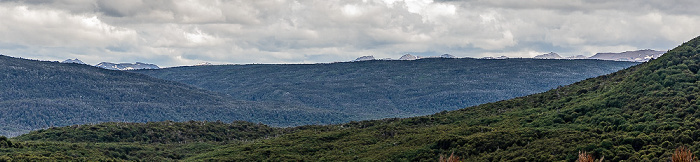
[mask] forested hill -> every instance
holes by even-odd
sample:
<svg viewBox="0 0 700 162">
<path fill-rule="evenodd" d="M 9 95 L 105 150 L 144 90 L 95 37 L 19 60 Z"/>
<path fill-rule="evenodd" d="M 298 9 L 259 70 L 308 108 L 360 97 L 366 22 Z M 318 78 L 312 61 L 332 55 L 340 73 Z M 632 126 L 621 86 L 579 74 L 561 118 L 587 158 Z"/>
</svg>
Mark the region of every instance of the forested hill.
<svg viewBox="0 0 700 162">
<path fill-rule="evenodd" d="M 576 160 L 578 151 L 586 151 L 610 161 L 665 161 L 670 158 L 675 147 L 686 145 L 697 156 L 700 152 L 700 73 L 700 36 L 670 51 L 659 58 L 618 72 L 586 80 L 542 93 L 423 117 L 359 122 L 308 129 L 276 138 L 245 145 L 231 145 L 191 158 L 203 160 L 228 159 L 245 161 L 250 160 L 339 160 L 410 161 L 435 160 L 440 155 L 448 155 L 452 152 L 466 161 L 542 161 Z"/>
<path fill-rule="evenodd" d="M 358 117 L 347 121 L 426 115 L 446 110 L 452 110 L 541 92 L 589 78 L 611 73 L 639 63 L 592 60 L 551 60 L 529 59 L 512 59 L 498 60 L 431 58 L 411 61 L 390 61 L 382 60 L 321 64 L 291 64 L 274 65 L 266 64 L 177 67 L 157 70 L 140 70 L 136 72 L 167 80 L 177 81 L 204 89 L 227 94 L 238 100 L 283 102 L 292 105 L 300 105 L 351 114 Z"/>
<path fill-rule="evenodd" d="M 96 143 L 82 143 L 96 138 L 87 138 L 83 141 L 76 141 L 53 135 L 62 134 L 78 137 L 120 137 L 117 132 L 124 129 L 114 128 L 114 124 L 102 124 L 86 129 L 66 127 L 37 131 L 6 142 L 0 156 L 12 157 L 16 160 L 50 158 L 56 157 L 68 160 L 92 159 L 127 160 L 153 158 L 162 160 L 211 161 L 435 161 L 438 157 L 452 153 L 465 161 L 574 161 L 581 150 L 610 161 L 667 161 L 677 146 L 688 146 L 696 156 L 700 154 L 700 95 L 700 36 L 668 52 L 658 59 L 607 75 L 589 79 L 542 93 L 426 116 L 401 119 L 397 118 L 321 126 L 305 126 L 285 129 L 275 128 L 271 130 L 275 137 L 250 136 L 257 140 L 243 142 L 221 143 L 202 142 L 168 145 L 144 144 L 137 142 L 127 144 L 110 142 Z M 176 125 L 155 126 L 152 133 L 160 133 L 165 137 L 171 137 L 179 134 L 163 130 L 182 129 L 202 130 L 197 128 L 180 128 Z M 207 135 L 229 137 L 220 132 L 229 130 L 212 129 L 212 132 L 201 133 Z M 117 138 L 108 141 L 137 141 L 128 136 L 123 140 Z M 256 128 L 250 131 L 265 135 L 269 133 Z M 179 126 L 209 127 L 205 125 L 200 126 L 184 123 Z M 235 123 L 231 129 L 238 129 Z"/>
<path fill-rule="evenodd" d="M 144 75 L 120 71 L 107 70 L 80 64 L 65 64 L 54 62 L 28 60 L 4 56 L 0 56 L 0 113 L 0 135 L 12 136 L 27 132 L 31 130 L 48 127 L 113 121 L 128 122 L 162 121 L 166 120 L 181 121 L 193 120 L 226 121 L 243 120 L 281 126 L 289 126 L 321 123 L 330 123 L 339 122 L 338 118 L 347 118 L 347 116 L 322 110 L 274 103 L 242 101 L 232 99 L 226 95 L 199 89 L 178 82 L 162 80 Z"/>
</svg>

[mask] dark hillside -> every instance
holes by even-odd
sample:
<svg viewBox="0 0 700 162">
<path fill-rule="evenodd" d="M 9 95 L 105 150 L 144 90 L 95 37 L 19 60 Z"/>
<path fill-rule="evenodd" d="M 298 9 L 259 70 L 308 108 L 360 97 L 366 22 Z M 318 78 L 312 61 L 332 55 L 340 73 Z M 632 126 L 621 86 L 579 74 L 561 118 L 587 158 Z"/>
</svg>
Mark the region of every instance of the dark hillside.
<svg viewBox="0 0 700 162">
<path fill-rule="evenodd" d="M 75 125 L 67 127 L 55 127 L 44 130 L 33 131 L 33 132 L 16 137 L 21 140 L 48 141 L 83 142 L 124 142 L 147 143 L 160 143 L 164 144 L 175 143 L 214 142 L 231 142 L 253 140 L 273 137 L 284 133 L 286 129 L 270 127 L 266 125 L 240 121 L 229 123 L 219 122 L 192 121 L 182 122 L 165 121 L 161 122 L 135 123 L 110 122 L 92 125 Z"/>
<path fill-rule="evenodd" d="M 336 118 L 346 118 L 346 116 L 317 109 L 263 102 L 237 101 L 225 95 L 199 89 L 184 84 L 154 78 L 144 75 L 120 71 L 107 70 L 79 64 L 65 64 L 54 62 L 36 61 L 0 56 L 0 115 L 0 135 L 14 136 L 31 130 L 50 127 L 113 121 L 130 122 L 162 121 L 167 120 L 180 121 L 195 120 L 226 121 L 243 120 L 281 126 L 290 126 L 307 124 L 340 122 Z"/>
<path fill-rule="evenodd" d="M 233 145 L 194 157 L 192 159 L 212 159 L 232 158 L 236 160 L 317 160 L 329 159 L 340 160 L 390 160 L 433 161 L 441 154 L 445 155 L 452 152 L 468 161 L 542 161 L 575 160 L 578 151 L 586 151 L 610 161 L 666 161 L 678 146 L 689 146 L 697 156 L 700 151 L 700 102 L 697 98 L 700 94 L 700 76 L 697 72 L 700 66 L 700 36 L 670 51 L 658 59 L 611 74 L 590 79 L 542 93 L 423 117 L 357 122 L 340 125 L 335 125 L 300 131 L 277 138 L 245 145 Z"/>
<path fill-rule="evenodd" d="M 281 65 L 231 65 L 180 67 L 156 70 L 140 70 L 136 72 L 163 79 L 181 82 L 205 89 L 227 94 L 239 100 L 258 101 L 272 101 L 286 103 L 292 105 L 300 105 L 356 115 L 358 118 L 346 120 L 362 120 L 395 117 L 406 117 L 431 114 L 446 110 L 452 110 L 541 92 L 589 78 L 614 72 L 639 63 L 592 60 L 551 60 L 529 59 L 486 60 L 476 59 L 439 59 L 435 58 L 410 61 L 369 61 L 323 64 Z"/>
</svg>

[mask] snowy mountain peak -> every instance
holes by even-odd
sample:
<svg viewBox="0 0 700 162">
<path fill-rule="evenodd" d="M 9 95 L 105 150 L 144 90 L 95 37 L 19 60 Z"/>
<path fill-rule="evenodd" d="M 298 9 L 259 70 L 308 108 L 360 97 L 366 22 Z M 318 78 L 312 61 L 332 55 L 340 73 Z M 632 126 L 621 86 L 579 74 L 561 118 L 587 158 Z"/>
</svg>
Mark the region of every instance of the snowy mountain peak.
<svg viewBox="0 0 700 162">
<path fill-rule="evenodd" d="M 619 53 L 598 53 L 593 56 L 590 57 L 590 59 L 608 60 L 621 61 L 643 62 L 649 61 L 649 60 L 658 58 L 662 55 L 668 51 L 657 51 L 649 49 L 645 49 L 643 50 L 631 51 L 627 51 Z"/>
<path fill-rule="evenodd" d="M 561 59 L 562 57 L 556 53 L 552 52 L 549 53 L 540 55 L 538 55 L 532 58 L 537 59 Z"/>
<path fill-rule="evenodd" d="M 398 59 L 400 60 L 415 60 L 420 58 L 418 57 L 410 54 L 407 54 L 403 55 L 403 56 Z"/>
<path fill-rule="evenodd" d="M 140 62 L 132 63 L 121 63 L 115 64 L 117 63 L 103 62 L 102 62 L 94 66 L 98 67 L 111 70 L 129 70 L 148 69 L 159 69 L 158 65 L 144 63 Z"/>
<path fill-rule="evenodd" d="M 362 56 L 354 60 L 355 61 L 364 61 L 375 60 L 375 59 L 374 57 L 370 55 L 371 56 Z"/>
<path fill-rule="evenodd" d="M 71 63 L 82 64 L 86 64 L 80 60 L 76 58 L 77 59 L 68 59 L 61 62 L 62 63 Z"/>
<path fill-rule="evenodd" d="M 498 57 L 484 57 L 480 59 L 509 59 L 509 57 L 505 56 L 500 56 Z"/>
</svg>

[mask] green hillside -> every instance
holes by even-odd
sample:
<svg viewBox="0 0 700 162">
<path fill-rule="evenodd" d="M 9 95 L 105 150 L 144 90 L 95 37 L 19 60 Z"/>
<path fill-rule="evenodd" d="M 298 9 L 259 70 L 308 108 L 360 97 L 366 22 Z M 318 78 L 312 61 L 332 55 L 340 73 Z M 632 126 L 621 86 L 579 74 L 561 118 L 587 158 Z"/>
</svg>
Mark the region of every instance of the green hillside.
<svg viewBox="0 0 700 162">
<path fill-rule="evenodd" d="M 243 145 L 232 145 L 192 157 L 198 159 L 273 160 L 360 160 L 390 160 L 431 161 L 440 155 L 453 152 L 467 161 L 541 161 L 574 160 L 579 150 L 591 152 L 597 157 L 604 156 L 606 160 L 617 161 L 625 160 L 636 161 L 665 161 L 677 146 L 686 145 L 698 155 L 700 148 L 700 111 L 697 111 L 700 104 L 696 96 L 700 96 L 700 76 L 698 72 L 700 60 L 700 36 L 670 51 L 658 59 L 611 74 L 590 79 L 542 93 L 423 117 L 359 122 L 321 127 L 296 132 L 276 138 Z"/>
<path fill-rule="evenodd" d="M 291 126 L 321 123 L 335 123 L 340 122 L 339 118 L 348 118 L 343 114 L 312 108 L 268 102 L 256 102 L 235 100 L 226 95 L 199 89 L 180 83 L 158 79 L 144 75 L 120 71 L 107 70 L 80 64 L 65 64 L 54 62 L 29 60 L 4 56 L 0 56 L 0 103 L 0 135 L 14 136 L 37 129 L 58 126 L 106 122 L 112 121 L 127 122 L 207 120 L 212 121 L 219 120 L 229 122 L 237 120 L 260 122 L 277 126 Z"/>
<path fill-rule="evenodd" d="M 317 108 L 350 114 L 357 118 L 349 118 L 344 121 L 418 116 L 432 114 L 446 110 L 454 110 L 470 106 L 538 93 L 589 78 L 611 73 L 635 65 L 639 63 L 595 60 L 514 59 L 496 60 L 474 59 L 447 59 L 432 58 L 410 61 L 395 61 L 381 60 L 324 64 L 238 65 L 202 66 L 181 67 L 153 70 L 140 70 L 136 72 L 167 80 L 171 80 L 230 95 L 235 99 L 251 101 L 271 101 Z"/>
<path fill-rule="evenodd" d="M 230 140 L 226 142 L 199 142 L 187 144 L 157 144 L 147 145 L 143 142 L 103 142 L 94 144 L 86 141 L 61 139 L 46 135 L 52 132 L 68 131 L 72 134 L 90 134 L 75 128 L 67 127 L 38 131 L 9 140 L 14 145 L 1 148 L 0 157 L 11 155 L 27 155 L 16 159 L 48 157 L 52 156 L 63 157 L 70 153 L 68 146 L 75 150 L 92 149 L 82 154 L 71 154 L 68 159 L 94 158 L 99 157 L 122 159 L 132 159 L 141 155 L 157 158 L 176 160 L 274 161 L 434 161 L 441 155 L 453 153 L 467 161 L 574 161 L 578 151 L 587 151 L 611 161 L 666 161 L 677 146 L 687 145 L 697 156 L 700 150 L 700 112 L 699 88 L 700 36 L 670 51 L 658 59 L 607 75 L 589 79 L 542 93 L 421 117 L 354 122 L 339 125 L 309 126 L 274 130 L 281 133 L 269 138 L 258 138 L 254 140 Z M 46 153 L 45 149 L 59 150 L 52 154 Z M 124 151 L 125 146 L 137 151 Z M 114 133 L 105 128 L 106 133 Z"/>
</svg>

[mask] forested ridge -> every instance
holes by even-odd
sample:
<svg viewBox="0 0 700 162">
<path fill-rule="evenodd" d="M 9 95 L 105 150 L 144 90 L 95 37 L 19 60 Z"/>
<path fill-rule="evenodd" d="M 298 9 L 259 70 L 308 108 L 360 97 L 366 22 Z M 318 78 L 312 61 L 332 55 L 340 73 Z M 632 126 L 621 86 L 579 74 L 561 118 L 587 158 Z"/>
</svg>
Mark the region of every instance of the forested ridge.
<svg viewBox="0 0 700 162">
<path fill-rule="evenodd" d="M 572 161 L 576 159 L 579 151 L 585 151 L 609 161 L 667 161 L 677 146 L 687 146 L 697 155 L 700 150 L 700 111 L 699 88 L 700 36 L 670 51 L 658 59 L 607 75 L 589 79 L 542 93 L 425 116 L 401 119 L 395 118 L 330 125 L 314 125 L 274 130 L 281 133 L 271 137 L 261 137 L 254 140 L 232 140 L 228 142 L 199 142 L 180 144 L 143 145 L 145 141 L 137 142 L 99 142 L 95 144 L 40 135 L 58 131 L 76 131 L 70 134 L 90 133 L 70 127 L 57 128 L 34 132 L 8 140 L 21 147 L 3 147 L 0 154 L 9 155 L 23 154 L 25 159 L 66 155 L 60 152 L 48 155 L 35 150 L 52 148 L 56 150 L 73 146 L 78 150 L 89 148 L 98 150 L 71 157 L 75 159 L 97 157 L 132 160 L 142 154 L 153 155 L 149 157 L 177 160 L 292 161 L 434 161 L 441 155 L 453 153 L 466 161 Z M 122 151 L 125 146 L 140 151 Z M 185 148 L 195 153 L 180 152 Z M 165 151 L 161 148 L 174 148 Z"/>
<path fill-rule="evenodd" d="M 403 62 L 385 62 L 381 61 L 304 65 L 267 65 L 221 66 L 203 66 L 202 69 L 189 67 L 160 71 L 138 71 L 144 73 L 154 72 L 171 77 L 181 77 L 186 80 L 169 81 L 131 72 L 107 70 L 81 64 L 50 62 L 0 56 L 0 116 L 0 135 L 15 136 L 35 129 L 105 122 L 131 122 L 204 120 L 229 122 L 239 120 L 276 126 L 295 126 L 311 124 L 330 124 L 369 119 L 423 115 L 537 92 L 578 80 L 611 72 L 637 63 L 588 60 L 539 60 L 525 59 L 495 60 L 499 63 L 490 63 L 486 60 L 460 59 L 431 59 Z M 193 78 L 210 86 L 206 89 L 181 83 Z M 498 77 L 510 77 L 511 82 L 497 82 Z"/>
<path fill-rule="evenodd" d="M 511 59 L 501 59 L 493 60 L 464 58 L 460 59 L 442 58 L 429 58 L 412 61 L 382 60 L 320 64 L 267 64 L 199 66 L 133 71 L 162 79 L 180 82 L 204 89 L 226 94 L 238 100 L 255 101 L 270 101 L 316 108 L 345 113 L 352 116 L 344 121 L 416 116 L 433 114 L 445 110 L 451 110 L 538 93 L 589 78 L 611 73 L 639 63 L 621 62 L 597 60 Z"/>
<path fill-rule="evenodd" d="M 159 79 L 140 74 L 118 71 L 108 70 L 80 64 L 66 64 L 54 62 L 29 60 L 4 56 L 0 56 L 0 103 L 0 135 L 13 136 L 37 129 L 43 128 L 114 121 L 124 122 L 173 121 L 204 120 L 213 121 L 219 120 L 229 122 L 240 120 L 264 123 L 277 126 L 292 126 L 321 123 L 338 123 L 343 118 L 347 118 L 345 114 L 306 107 L 270 102 L 260 102 L 236 100 L 226 95 L 189 86 L 181 83 Z"/>
</svg>

